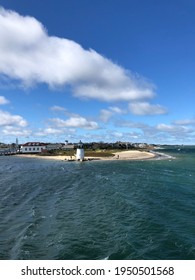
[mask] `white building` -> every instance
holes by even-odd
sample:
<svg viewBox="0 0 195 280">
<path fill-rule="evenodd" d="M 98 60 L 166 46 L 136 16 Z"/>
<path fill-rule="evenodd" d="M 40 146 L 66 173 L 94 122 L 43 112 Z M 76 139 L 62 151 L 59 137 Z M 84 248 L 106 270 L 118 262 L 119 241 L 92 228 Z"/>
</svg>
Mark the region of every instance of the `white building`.
<svg viewBox="0 0 195 280">
<path fill-rule="evenodd" d="M 23 144 L 21 147 L 20 152 L 23 153 L 40 153 L 44 150 L 46 149 L 47 144 L 39 142 L 30 142 Z"/>
<path fill-rule="evenodd" d="M 79 142 L 76 153 L 76 160 L 78 160 L 83 161 L 84 159 L 84 150 L 82 142 L 80 140 L 80 144 Z"/>
</svg>

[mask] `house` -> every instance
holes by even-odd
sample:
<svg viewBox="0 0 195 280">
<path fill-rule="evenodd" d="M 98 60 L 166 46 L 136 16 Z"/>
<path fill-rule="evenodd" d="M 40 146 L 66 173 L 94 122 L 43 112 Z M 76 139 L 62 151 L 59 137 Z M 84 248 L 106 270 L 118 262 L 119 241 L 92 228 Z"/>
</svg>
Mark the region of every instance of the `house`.
<svg viewBox="0 0 195 280">
<path fill-rule="evenodd" d="M 20 152 L 23 153 L 40 153 L 44 150 L 46 149 L 47 144 L 39 142 L 28 142 L 22 145 L 21 146 Z"/>
<path fill-rule="evenodd" d="M 62 144 L 60 143 L 53 143 L 55 144 L 51 143 L 46 145 L 46 149 L 49 151 L 54 150 L 58 150 L 62 149 Z"/>
<path fill-rule="evenodd" d="M 65 144 L 62 148 L 62 150 L 74 150 L 75 149 L 75 145 L 73 144 Z"/>
</svg>

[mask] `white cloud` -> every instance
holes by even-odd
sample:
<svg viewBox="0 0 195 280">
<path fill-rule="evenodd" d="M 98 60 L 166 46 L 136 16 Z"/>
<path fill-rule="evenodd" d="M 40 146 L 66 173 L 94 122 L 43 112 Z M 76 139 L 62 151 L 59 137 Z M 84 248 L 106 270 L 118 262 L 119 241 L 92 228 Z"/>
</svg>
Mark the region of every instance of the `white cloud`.
<svg viewBox="0 0 195 280">
<path fill-rule="evenodd" d="M 67 116 L 70 117 L 80 117 L 78 114 L 70 112 L 69 110 L 65 108 L 60 106 L 55 105 L 51 107 L 50 110 L 57 114 L 58 113 L 62 113 Z"/>
<path fill-rule="evenodd" d="M 168 132 L 177 130 L 177 126 L 169 125 L 165 124 L 161 123 L 163 124 L 158 124 L 156 127 L 157 129 L 164 132 Z"/>
<path fill-rule="evenodd" d="M 93 121 L 88 121 L 86 118 L 79 116 L 75 117 L 70 117 L 69 119 L 65 120 L 58 118 L 56 118 L 50 119 L 50 123 L 51 121 L 55 126 L 59 128 L 60 127 L 68 127 L 75 128 L 92 129 L 98 129 L 99 127 L 97 123 Z"/>
<path fill-rule="evenodd" d="M 33 132 L 33 137 L 34 135 L 35 139 L 39 139 L 40 141 L 57 142 L 64 141 L 64 137 L 72 139 L 73 138 L 74 138 L 76 134 L 75 135 L 76 129 L 63 127 L 56 128 L 52 127 L 48 127 L 46 128 L 40 128 L 36 131 Z"/>
<path fill-rule="evenodd" d="M 100 120 L 104 121 L 102 122 L 106 122 L 113 116 L 113 112 L 109 110 L 105 109 L 102 109 L 100 112 Z"/>
<path fill-rule="evenodd" d="M 113 112 L 118 114 L 122 114 L 125 113 L 125 110 L 119 109 L 121 108 L 114 106 L 113 108 L 112 106 L 108 108 Z"/>
<path fill-rule="evenodd" d="M 61 129 L 51 128 L 43 128 L 45 129 L 40 129 L 36 132 L 33 134 L 36 136 L 42 136 L 55 135 L 59 135 L 64 133 L 65 132 Z"/>
<path fill-rule="evenodd" d="M 183 119 L 185 120 L 180 120 L 174 121 L 174 124 L 179 125 L 190 125 L 188 126 L 193 125 L 195 125 L 195 119 Z"/>
<path fill-rule="evenodd" d="M 4 96 L 0 96 L 0 105 L 8 104 L 9 103 L 9 99 L 8 101 Z"/>
<path fill-rule="evenodd" d="M 141 142 L 154 143 L 173 144 L 177 143 L 185 143 L 189 142 L 193 143 L 195 135 L 193 127 L 191 127 L 183 125 L 177 125 L 172 123 L 170 124 L 160 123 L 153 126 L 144 123 L 131 121 L 132 120 L 118 120 L 120 121 L 115 122 L 115 126 L 118 127 L 124 127 L 128 128 L 131 133 L 136 133 L 134 134 L 138 136 L 137 141 Z"/>
<path fill-rule="evenodd" d="M 60 106 L 55 105 L 50 108 L 52 110 L 50 111 L 57 112 L 63 112 L 64 113 L 65 112 L 66 114 L 67 110 L 65 108 Z"/>
<path fill-rule="evenodd" d="M 153 115 L 166 114 L 167 112 L 167 110 L 163 107 L 157 104 L 158 105 L 154 105 L 147 103 L 149 102 L 133 102 L 129 104 L 129 108 L 131 113 L 135 115 Z"/>
<path fill-rule="evenodd" d="M 6 126 L 13 125 L 21 127 L 26 127 L 28 125 L 26 120 L 22 117 L 18 115 L 12 115 L 8 112 L 0 110 L 0 126 Z"/>
<path fill-rule="evenodd" d="M 163 124 L 159 124 L 155 127 L 157 131 L 156 133 L 157 135 L 159 131 L 159 135 L 163 137 L 160 138 L 165 140 L 162 140 L 166 143 L 184 143 L 182 144 L 189 143 L 194 143 L 195 137 L 194 129 L 187 127 L 183 125 L 165 124 L 161 123 Z"/>
<path fill-rule="evenodd" d="M 118 131 L 112 133 L 112 135 L 113 137 L 118 138 L 122 138 L 123 137 L 123 133 L 121 132 L 116 132 Z"/>
<path fill-rule="evenodd" d="M 155 95 L 154 90 L 154 86 L 150 83 L 146 82 L 144 78 L 132 74 L 110 60 L 104 57 L 93 50 L 85 50 L 78 44 L 71 40 L 49 36 L 41 23 L 32 17 L 19 15 L 18 13 L 1 8 L 0 11 L 0 74 L 2 75 L 21 82 L 24 86 L 30 86 L 36 83 L 45 83 L 52 87 L 66 86 L 71 86 L 74 95 L 80 97 L 97 99 L 105 101 L 115 101 L 120 100 L 125 101 L 151 98 Z"/>
<path fill-rule="evenodd" d="M 2 130 L 2 133 L 7 136 L 23 137 L 27 137 L 31 135 L 32 131 L 30 130 L 24 129 L 20 127 L 9 126 L 5 126 Z"/>
<path fill-rule="evenodd" d="M 108 121 L 113 115 L 118 114 L 122 114 L 126 113 L 126 111 L 121 109 L 120 108 L 115 106 L 116 107 L 110 107 L 107 109 L 102 109 L 100 112 L 100 120 L 102 120 L 104 122 L 108 122 Z"/>
<path fill-rule="evenodd" d="M 176 133 L 181 134 L 179 133 L 184 133 L 188 132 L 186 133 L 192 132 L 192 130 L 184 126 L 170 125 L 165 124 L 161 123 L 163 124 L 158 124 L 156 127 L 159 131 L 172 133 Z"/>
</svg>

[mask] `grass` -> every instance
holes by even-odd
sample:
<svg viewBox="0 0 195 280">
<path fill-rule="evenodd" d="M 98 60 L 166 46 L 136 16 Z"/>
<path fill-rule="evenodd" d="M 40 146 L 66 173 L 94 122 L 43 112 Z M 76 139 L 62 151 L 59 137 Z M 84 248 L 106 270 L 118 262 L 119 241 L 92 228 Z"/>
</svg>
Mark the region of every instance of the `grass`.
<svg viewBox="0 0 195 280">
<path fill-rule="evenodd" d="M 100 150 L 96 151 L 86 150 L 85 153 L 85 157 L 111 157 L 115 155 L 110 151 L 102 151 Z"/>
<path fill-rule="evenodd" d="M 117 151 L 112 150 L 108 151 L 102 150 L 98 150 L 92 151 L 94 150 L 85 150 L 85 157 L 111 157 L 115 155 L 113 153 Z M 74 156 L 76 154 L 76 150 L 65 151 L 61 150 L 52 150 L 54 151 L 50 151 L 42 153 L 42 155 L 47 156 L 63 156 L 61 155 L 68 156 Z"/>
<path fill-rule="evenodd" d="M 85 149 L 85 157 L 113 157 L 115 153 L 123 151 L 127 151 L 124 149 L 106 149 L 108 150 L 101 149 L 93 150 L 89 149 Z M 42 155 L 49 156 L 63 156 L 61 155 L 68 156 L 74 156 L 76 154 L 76 150 L 66 150 L 68 151 L 62 150 L 54 150 L 50 151 L 42 153 Z M 137 149 L 135 150 L 145 151 L 145 149 Z M 135 149 L 130 149 L 133 150 Z"/>
</svg>

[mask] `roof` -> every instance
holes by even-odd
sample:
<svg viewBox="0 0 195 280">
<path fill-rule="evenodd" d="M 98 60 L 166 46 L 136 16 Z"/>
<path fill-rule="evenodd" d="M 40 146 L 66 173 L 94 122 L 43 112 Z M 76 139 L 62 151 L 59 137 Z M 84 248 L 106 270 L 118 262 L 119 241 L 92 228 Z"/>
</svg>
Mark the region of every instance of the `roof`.
<svg viewBox="0 0 195 280">
<path fill-rule="evenodd" d="M 46 143 L 36 142 L 28 142 L 22 145 L 23 146 L 46 146 L 47 144 Z"/>
</svg>

